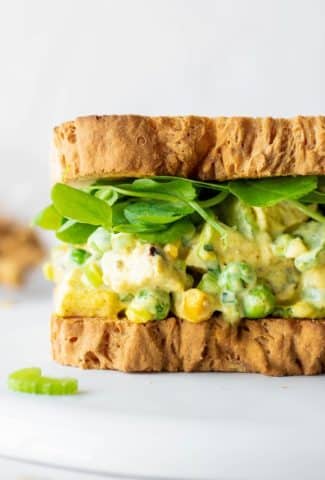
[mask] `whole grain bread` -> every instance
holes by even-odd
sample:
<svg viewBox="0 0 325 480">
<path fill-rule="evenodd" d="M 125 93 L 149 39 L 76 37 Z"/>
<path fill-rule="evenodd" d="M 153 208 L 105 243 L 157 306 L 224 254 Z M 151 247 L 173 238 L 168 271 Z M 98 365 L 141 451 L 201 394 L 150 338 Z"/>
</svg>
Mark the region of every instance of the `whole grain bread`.
<svg viewBox="0 0 325 480">
<path fill-rule="evenodd" d="M 201 323 L 195 324 L 172 317 L 165 320 L 140 324 L 129 323 L 125 320 L 111 321 L 101 318 L 64 318 L 53 315 L 51 329 L 53 358 L 59 363 L 83 368 L 102 369 L 111 369 L 129 372 L 176 372 L 180 371 L 191 372 L 195 371 L 254 372 L 274 376 L 297 375 L 313 375 L 325 372 L 325 320 L 268 319 L 258 320 L 244 320 L 236 327 L 231 327 L 218 316 Z"/>
<path fill-rule="evenodd" d="M 307 117 L 300 116 L 291 119 L 224 117 L 211 118 L 194 116 L 180 117 L 152 117 L 129 115 L 80 117 L 73 121 L 64 123 L 54 129 L 53 170 L 53 180 L 68 182 L 85 178 L 112 177 L 134 177 L 158 175 L 174 175 L 207 180 L 222 180 L 241 178 L 258 178 L 271 176 L 325 174 L 325 116 Z"/>
</svg>

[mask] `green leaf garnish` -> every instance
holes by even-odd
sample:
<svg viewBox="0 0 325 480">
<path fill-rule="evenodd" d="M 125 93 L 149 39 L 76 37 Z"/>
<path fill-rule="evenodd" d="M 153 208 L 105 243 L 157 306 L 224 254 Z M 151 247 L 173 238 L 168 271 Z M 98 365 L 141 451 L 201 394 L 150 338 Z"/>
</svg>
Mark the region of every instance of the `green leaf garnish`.
<svg viewBox="0 0 325 480">
<path fill-rule="evenodd" d="M 220 222 L 218 222 L 212 212 L 201 207 L 197 202 L 193 201 L 189 202 L 189 203 L 198 214 L 209 224 L 224 238 L 229 230 L 229 227 L 228 227 Z"/>
<path fill-rule="evenodd" d="M 49 206 L 36 217 L 35 223 L 44 228 L 56 230 L 57 237 L 64 242 L 75 244 L 83 244 L 94 230 L 100 226 L 110 231 L 118 232 L 133 233 L 140 238 L 159 243 L 166 243 L 168 238 L 180 239 L 185 229 L 193 228 L 192 220 L 196 224 L 205 221 L 225 239 L 230 227 L 219 221 L 216 214 L 218 205 L 224 202 L 228 195 L 237 197 L 240 202 L 252 207 L 269 207 L 283 201 L 290 201 L 293 206 L 319 222 L 324 222 L 323 214 L 305 204 L 312 203 L 325 204 L 325 195 L 322 177 L 309 176 L 293 177 L 281 177 L 253 180 L 241 180 L 224 183 L 206 182 L 177 177 L 157 176 L 148 178 L 119 180 L 102 179 L 81 190 L 62 184 L 56 184 L 52 190 L 53 205 Z"/>
<path fill-rule="evenodd" d="M 78 391 L 78 381 L 73 378 L 56 378 L 43 376 L 40 368 L 32 367 L 34 368 L 27 368 L 16 371 L 12 373 L 8 376 L 8 388 L 13 391 L 27 393 L 53 395 L 65 395 L 76 394 Z"/>
<path fill-rule="evenodd" d="M 300 202 L 305 203 L 325 204 L 325 193 L 315 190 L 307 195 L 301 198 L 300 197 Z"/>
<path fill-rule="evenodd" d="M 195 208 L 191 203 L 198 194 L 193 186 L 194 182 L 176 177 L 172 177 L 173 179 L 167 182 L 159 182 L 150 178 L 137 179 L 130 183 L 126 183 L 111 182 L 107 180 L 100 183 L 96 182 L 93 189 L 111 189 L 124 196 L 142 198 L 158 201 L 168 202 L 171 204 L 176 204 L 179 209 L 176 216 L 173 220 L 176 221 L 196 211 L 204 219 L 209 218 L 210 223 L 215 226 L 220 224 L 210 215 L 205 214 L 203 209 L 199 204 L 195 203 Z M 168 222 L 166 216 L 163 220 L 163 215 L 155 214 L 150 220 L 150 215 L 146 219 L 142 218 L 133 221 L 138 221 L 142 224 L 147 223 L 151 224 L 158 223 L 160 215 L 160 223 L 171 223 L 172 219 Z M 125 219 L 127 216 L 127 208 L 129 212 L 129 222 L 133 214 L 132 208 L 135 210 L 143 207 L 142 203 L 140 208 L 127 206 L 123 211 L 115 210 L 119 217 L 122 212 Z M 155 204 L 160 206 L 156 209 L 151 202 L 152 209 L 157 213 L 159 207 L 160 209 L 163 203 Z M 114 209 L 118 207 L 117 203 L 113 208 L 113 224 L 118 225 L 114 217 Z M 214 198 L 212 203 L 218 203 L 224 199 L 219 197 L 218 199 Z M 225 233 L 225 229 L 219 226 L 218 231 Z M 172 206 L 167 207 L 165 202 L 165 207 L 171 211 Z M 126 225 L 122 222 L 117 226 Z M 141 215 L 143 217 L 144 213 L 142 209 Z M 123 227 L 123 232 L 128 230 Z"/>
<path fill-rule="evenodd" d="M 67 243 L 76 244 L 84 244 L 87 240 L 90 235 L 96 230 L 97 226 L 81 223 L 76 222 L 73 220 L 67 220 L 59 229 L 56 233 L 56 237 L 60 240 Z"/>
<path fill-rule="evenodd" d="M 122 196 L 128 197 L 143 198 L 158 200 L 174 202 L 178 202 L 179 198 L 175 196 L 171 195 L 167 193 L 159 193 L 161 192 L 151 190 L 145 191 L 140 190 L 136 188 L 132 188 L 132 185 L 116 185 L 112 186 L 108 186 L 96 187 L 97 188 L 101 188 L 101 190 L 110 189 L 114 190 Z"/>
<path fill-rule="evenodd" d="M 325 222 L 325 218 L 322 214 L 318 212 L 313 210 L 306 205 L 300 202 L 293 200 L 289 200 L 290 204 L 294 205 L 297 209 L 301 211 L 310 218 L 322 223 Z"/>
<path fill-rule="evenodd" d="M 174 222 L 169 228 L 162 231 L 157 232 L 143 233 L 138 233 L 137 237 L 144 241 L 151 243 L 155 243 L 162 244 L 172 243 L 181 238 L 191 237 L 195 232 L 195 228 L 193 224 L 186 218 Z"/>
<path fill-rule="evenodd" d="M 106 202 L 87 193 L 64 184 L 58 183 L 53 186 L 51 195 L 53 203 L 58 212 L 65 217 L 79 222 L 93 225 L 111 227 L 112 213 L 111 208 Z"/>
<path fill-rule="evenodd" d="M 166 231 L 166 227 L 163 225 L 159 225 L 143 224 L 139 223 L 135 224 L 125 223 L 126 224 L 122 224 L 114 226 L 113 229 L 114 232 L 129 233 L 155 232 L 157 232 Z"/>
<path fill-rule="evenodd" d="M 135 223 L 164 224 L 171 223 L 181 218 L 194 212 L 194 209 L 188 205 L 179 203 L 172 203 L 150 200 L 148 201 L 139 201 L 134 203 L 130 203 L 124 210 L 124 214 L 127 220 L 131 223 Z"/>
<path fill-rule="evenodd" d="M 96 192 L 95 195 L 96 197 L 106 201 L 110 206 L 113 206 L 116 202 L 118 200 L 119 196 L 117 192 L 111 189 L 104 189 Z"/>
<path fill-rule="evenodd" d="M 125 207 L 126 208 L 129 204 L 129 200 L 121 202 L 117 202 L 112 208 L 112 225 L 113 227 L 117 225 L 127 223 L 127 220 L 124 214 Z"/>
<path fill-rule="evenodd" d="M 199 202 L 200 207 L 206 208 L 210 208 L 224 201 L 229 194 L 228 192 L 224 191 L 221 192 L 215 196 L 209 199 L 205 200 Z"/>
<path fill-rule="evenodd" d="M 64 219 L 52 204 L 43 209 L 33 220 L 33 224 L 38 226 L 44 229 L 51 230 L 57 230 L 61 225 Z"/>
<path fill-rule="evenodd" d="M 132 185 L 132 189 L 142 192 L 152 192 L 165 193 L 171 196 L 179 198 L 183 200 L 193 200 L 196 196 L 196 191 L 192 183 L 179 178 L 176 180 L 172 180 L 166 183 L 163 183 L 147 178 L 135 180 Z"/>
<path fill-rule="evenodd" d="M 283 177 L 255 180 L 243 180 L 233 181 L 229 183 L 229 191 L 243 202 L 255 207 L 265 207 L 274 205 L 281 201 L 292 199 L 298 199 L 313 191 L 317 186 L 317 177 L 311 176 L 306 177 Z"/>
<path fill-rule="evenodd" d="M 176 180 L 180 180 L 183 182 L 191 183 L 194 188 L 201 188 L 215 190 L 224 191 L 228 191 L 228 184 L 226 183 L 221 183 L 204 181 L 194 180 L 187 178 L 172 176 L 155 176 L 151 178 L 161 181 L 165 181 L 167 182 L 172 179 Z"/>
</svg>

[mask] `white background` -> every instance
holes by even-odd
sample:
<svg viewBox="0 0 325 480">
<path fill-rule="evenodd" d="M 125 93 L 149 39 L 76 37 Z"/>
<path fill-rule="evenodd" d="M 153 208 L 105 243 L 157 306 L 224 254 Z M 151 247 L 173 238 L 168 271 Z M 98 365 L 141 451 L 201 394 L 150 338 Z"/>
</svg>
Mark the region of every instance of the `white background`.
<svg viewBox="0 0 325 480">
<path fill-rule="evenodd" d="M 325 99 L 323 92 L 325 81 L 325 2 L 319 0 L 27 0 L 0 0 L 0 206 L 27 219 L 48 200 L 48 146 L 53 125 L 82 114 L 97 113 L 188 114 L 223 115 L 274 115 L 317 114 L 325 112 Z"/>
<path fill-rule="evenodd" d="M 28 220 L 47 202 L 49 190 L 48 153 L 52 126 L 79 115 L 94 113 L 138 113 L 147 114 L 258 115 L 291 116 L 298 114 L 325 114 L 325 1 L 316 0 L 0 0 L 0 208 Z M 17 467 L 10 478 L 61 478 L 58 473 L 51 475 L 29 467 Z M 3 462 L 0 469 L 2 476 L 7 468 Z"/>
</svg>

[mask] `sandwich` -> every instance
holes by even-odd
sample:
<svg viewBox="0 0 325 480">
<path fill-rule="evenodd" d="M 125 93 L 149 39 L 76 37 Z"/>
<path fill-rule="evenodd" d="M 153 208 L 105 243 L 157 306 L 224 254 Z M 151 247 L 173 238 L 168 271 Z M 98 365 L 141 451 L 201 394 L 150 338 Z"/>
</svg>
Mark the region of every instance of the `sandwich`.
<svg viewBox="0 0 325 480">
<path fill-rule="evenodd" d="M 325 366 L 325 117 L 298 117 L 291 119 L 260 118 L 152 117 L 129 115 L 81 117 L 54 128 L 51 203 L 34 219 L 37 226 L 54 231 L 58 241 L 44 267 L 46 277 L 55 282 L 54 311 L 51 321 L 52 357 L 59 363 L 83 368 L 112 369 L 128 372 L 194 371 L 253 372 L 276 376 L 321 374 Z"/>
</svg>

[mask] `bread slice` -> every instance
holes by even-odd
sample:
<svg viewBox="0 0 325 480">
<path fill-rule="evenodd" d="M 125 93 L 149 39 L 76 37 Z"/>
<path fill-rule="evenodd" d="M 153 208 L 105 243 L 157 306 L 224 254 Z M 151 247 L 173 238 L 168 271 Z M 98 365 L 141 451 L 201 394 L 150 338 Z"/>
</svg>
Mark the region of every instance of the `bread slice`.
<svg viewBox="0 0 325 480">
<path fill-rule="evenodd" d="M 195 324 L 172 317 L 165 320 L 140 324 L 129 323 L 125 320 L 112 321 L 104 318 L 66 318 L 52 316 L 52 348 L 53 358 L 61 364 L 94 369 L 113 369 L 128 372 L 159 372 L 163 371 L 174 372 L 214 371 L 233 372 L 255 372 L 274 376 L 297 375 L 313 375 L 325 372 L 325 320 L 305 320 L 283 319 L 243 320 L 236 328 L 226 324 L 221 317 L 216 317 L 204 322 Z"/>
<path fill-rule="evenodd" d="M 135 177 L 157 175 L 174 175 L 209 180 L 222 180 L 242 178 L 258 178 L 271 176 L 325 174 L 325 116 L 299 117 L 288 119 L 258 118 L 235 117 L 231 118 L 222 117 L 210 118 L 193 116 L 183 117 L 152 117 L 128 115 L 82 117 L 54 128 L 53 180 L 68 182 L 82 179 L 104 177 Z"/>
</svg>

